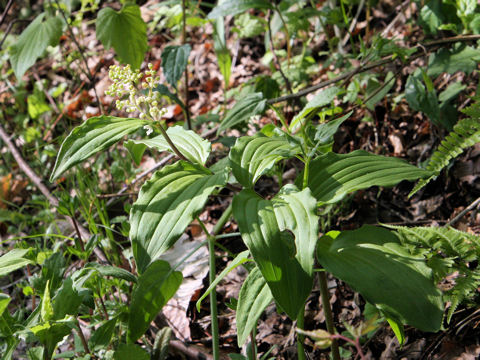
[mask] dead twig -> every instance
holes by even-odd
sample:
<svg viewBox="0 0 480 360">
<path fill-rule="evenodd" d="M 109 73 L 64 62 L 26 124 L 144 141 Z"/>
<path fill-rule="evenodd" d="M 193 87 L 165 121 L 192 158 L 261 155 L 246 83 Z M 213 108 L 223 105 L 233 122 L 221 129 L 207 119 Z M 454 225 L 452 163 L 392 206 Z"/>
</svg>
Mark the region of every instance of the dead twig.
<svg viewBox="0 0 480 360">
<path fill-rule="evenodd" d="M 480 197 L 479 197 L 457 215 L 444 226 L 451 226 L 455 225 L 458 221 L 470 211 L 474 209 L 480 205 Z"/>
</svg>

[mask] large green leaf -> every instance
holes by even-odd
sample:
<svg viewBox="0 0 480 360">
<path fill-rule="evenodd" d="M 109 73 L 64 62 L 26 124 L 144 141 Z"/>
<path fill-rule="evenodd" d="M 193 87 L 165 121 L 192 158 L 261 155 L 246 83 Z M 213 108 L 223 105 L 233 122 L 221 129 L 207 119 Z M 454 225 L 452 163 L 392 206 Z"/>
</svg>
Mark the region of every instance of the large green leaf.
<svg viewBox="0 0 480 360">
<path fill-rule="evenodd" d="M 211 148 L 211 143 L 207 140 L 203 139 L 192 130 L 186 130 L 180 126 L 174 126 L 167 129 L 167 134 L 181 153 L 190 161 L 204 165 L 209 155 Z M 162 135 L 159 135 L 151 139 L 131 140 L 125 145 L 129 146 L 130 143 L 147 145 L 147 147 L 154 148 L 160 151 L 168 151 L 173 153 L 173 151 L 168 143 Z"/>
<path fill-rule="evenodd" d="M 166 46 L 161 55 L 162 63 L 162 68 L 167 81 L 176 88 L 177 83 L 180 79 L 182 75 L 185 70 L 188 63 L 188 57 L 191 51 L 191 47 L 188 43 L 180 46 Z"/>
<path fill-rule="evenodd" d="M 115 351 L 113 355 L 113 360 L 149 360 L 150 358 L 149 353 L 144 349 L 140 346 L 136 344 L 121 344 Z"/>
<path fill-rule="evenodd" d="M 149 327 L 151 322 L 171 297 L 175 294 L 183 279 L 182 273 L 178 271 L 173 271 L 167 261 L 159 260 L 152 263 L 138 279 L 138 283 L 133 292 L 130 307 L 127 338 L 129 342 L 134 342 L 144 334 Z"/>
<path fill-rule="evenodd" d="M 312 195 L 310 189 L 306 188 L 300 192 L 294 185 L 285 185 L 280 191 L 272 200 L 273 205 L 278 224 L 281 231 L 288 230 L 292 231 L 295 236 L 296 257 L 306 274 L 313 276 L 314 255 L 316 245 L 318 238 L 318 223 L 319 219 L 316 213 L 316 200 Z"/>
<path fill-rule="evenodd" d="M 58 154 L 54 169 L 50 178 L 51 182 L 64 172 L 79 163 L 85 160 L 96 153 L 105 149 L 117 142 L 124 136 L 134 132 L 149 122 L 144 120 L 129 118 L 121 118 L 110 116 L 103 116 L 90 118 L 71 132 L 64 141 Z"/>
<path fill-rule="evenodd" d="M 480 60 L 480 49 L 475 48 L 461 44 L 459 44 L 452 49 L 442 48 L 430 56 L 427 71 L 428 76 L 434 78 L 445 72 L 451 74 L 460 71 L 467 73 L 470 73 L 477 68 L 477 65 Z"/>
<path fill-rule="evenodd" d="M 292 233 L 287 230 L 282 231 L 277 220 L 274 205 L 280 203 L 262 199 L 253 190 L 245 189 L 233 198 L 233 213 L 239 227 L 242 237 L 269 286 L 275 299 L 280 306 L 292 319 L 296 318 L 306 299 L 312 287 L 312 276 L 306 272 L 300 262 L 305 258 L 299 254 L 309 247 L 307 246 L 296 246 Z M 284 226 L 289 224 L 284 218 L 280 223 Z M 307 242 L 311 239 L 301 239 Z"/>
<path fill-rule="evenodd" d="M 315 114 L 316 111 L 325 106 L 330 104 L 334 99 L 337 94 L 342 90 L 336 87 L 330 87 L 320 92 L 311 100 L 307 103 L 300 113 L 295 116 L 292 120 L 290 124 L 290 130 L 293 131 L 297 129 L 301 124 L 302 120 L 311 114 Z"/>
<path fill-rule="evenodd" d="M 24 257 L 29 251 L 29 249 L 13 249 L 0 257 L 0 276 L 3 276 L 11 272 L 21 268 L 27 265 L 32 263 L 32 261 Z"/>
<path fill-rule="evenodd" d="M 301 151 L 299 146 L 290 142 L 284 137 L 268 137 L 261 133 L 258 133 L 250 137 L 247 136 L 239 138 L 231 149 L 229 157 L 233 173 L 239 183 L 248 188 L 253 187 L 258 178 L 267 171 L 272 168 L 275 163 L 281 159 L 293 157 Z"/>
<path fill-rule="evenodd" d="M 138 199 L 133 205 L 130 216 L 131 229 L 130 234 L 134 254 L 139 272 L 143 272 L 148 265 L 175 243 L 194 218 L 201 210 L 214 189 L 225 185 L 227 180 L 227 170 L 217 174 L 212 174 L 201 166 L 180 161 L 156 172 L 151 179 L 142 186 Z"/>
<path fill-rule="evenodd" d="M 11 48 L 10 59 L 11 64 L 17 79 L 21 78 L 28 68 L 30 68 L 45 51 L 48 46 L 55 46 L 57 45 L 62 34 L 62 29 L 63 25 L 62 20 L 58 17 L 49 17 L 45 19 L 46 13 L 41 13 L 28 26 L 22 33 L 16 42 Z"/>
<path fill-rule="evenodd" d="M 252 93 L 254 94 L 249 94 L 238 101 L 231 110 L 229 110 L 219 127 L 218 132 L 225 130 L 248 120 L 253 116 L 260 114 L 264 111 L 266 104 L 266 100 L 264 98 L 262 93 Z"/>
<path fill-rule="evenodd" d="M 437 332 L 441 325 L 443 313 L 441 294 L 435 285 L 431 277 L 431 270 L 427 267 L 423 258 L 412 257 L 401 246 L 397 237 L 386 229 L 370 226 L 364 226 L 358 230 L 341 232 L 330 232 L 318 241 L 317 252 L 318 260 L 323 267 L 337 277 L 348 283 L 352 288 L 360 293 L 369 302 L 375 305 L 393 319 L 398 319 L 423 331 Z"/>
<path fill-rule="evenodd" d="M 256 327 L 258 319 L 267 306 L 273 301 L 273 297 L 269 288 L 259 269 L 256 266 L 250 273 L 243 284 L 239 294 L 236 315 L 237 337 L 239 347 L 243 346 L 248 337 L 253 329 Z"/>
<path fill-rule="evenodd" d="M 235 15 L 253 8 L 256 9 L 274 9 L 274 8 L 271 2 L 266 0 L 225 0 L 219 5 L 214 8 L 208 15 L 207 19 L 214 19 L 228 15 L 233 16 Z"/>
<path fill-rule="evenodd" d="M 96 36 L 102 43 L 106 49 L 113 47 L 122 63 L 130 64 L 135 69 L 139 68 L 144 58 L 145 53 L 148 47 L 147 38 L 147 27 L 141 16 L 139 5 L 127 4 L 118 12 L 109 7 L 107 7 L 99 11 L 96 22 Z"/>
<path fill-rule="evenodd" d="M 381 156 L 369 153 L 362 150 L 358 150 L 347 154 L 328 153 L 310 162 L 308 185 L 311 190 L 314 197 L 322 204 L 334 203 L 339 201 L 348 193 L 373 186 L 383 186 L 387 187 L 395 185 L 403 180 L 414 180 L 431 176 L 432 172 L 415 167 L 398 158 Z M 297 181 L 302 181 L 300 177 Z"/>
</svg>

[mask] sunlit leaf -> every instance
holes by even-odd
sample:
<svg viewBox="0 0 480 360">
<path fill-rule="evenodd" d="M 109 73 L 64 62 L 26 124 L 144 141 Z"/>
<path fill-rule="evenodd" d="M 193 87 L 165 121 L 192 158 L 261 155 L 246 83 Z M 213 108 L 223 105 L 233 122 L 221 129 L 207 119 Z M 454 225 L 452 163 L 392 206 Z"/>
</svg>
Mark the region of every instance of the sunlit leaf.
<svg viewBox="0 0 480 360">
<path fill-rule="evenodd" d="M 149 263 L 153 261 L 176 242 L 187 227 L 204 206 L 208 198 L 215 188 L 225 186 L 227 179 L 227 172 L 212 174 L 201 166 L 180 161 L 173 165 L 167 166 L 155 173 L 152 178 L 143 185 L 137 200 L 133 205 L 130 216 L 131 229 L 130 234 L 134 254 L 139 272 L 143 272 Z"/>
<path fill-rule="evenodd" d="M 131 118 L 121 118 L 110 116 L 91 117 L 85 122 L 73 130 L 65 139 L 58 154 L 54 169 L 50 178 L 50 182 L 54 180 L 67 170 L 98 152 L 107 148 L 121 139 L 126 135 L 134 132 L 148 123 L 146 120 L 135 119 Z"/>
</svg>

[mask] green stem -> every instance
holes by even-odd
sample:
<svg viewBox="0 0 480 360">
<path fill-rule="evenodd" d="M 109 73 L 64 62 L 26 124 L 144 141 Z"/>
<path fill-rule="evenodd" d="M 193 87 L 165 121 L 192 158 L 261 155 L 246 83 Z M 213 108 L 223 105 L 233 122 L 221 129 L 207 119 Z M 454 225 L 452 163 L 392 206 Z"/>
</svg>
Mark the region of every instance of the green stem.
<svg viewBox="0 0 480 360">
<path fill-rule="evenodd" d="M 335 330 L 333 322 L 333 318 L 329 300 L 329 296 L 328 289 L 326 271 L 321 271 L 323 272 L 319 272 L 319 278 L 321 297 L 322 303 L 322 307 L 324 311 L 325 318 L 327 330 L 330 334 L 335 335 Z M 332 339 L 331 350 L 332 348 L 332 356 L 334 360 L 341 360 L 338 345 L 336 339 Z"/>
<path fill-rule="evenodd" d="M 257 322 L 250 333 L 251 341 L 251 348 L 252 360 L 256 360 L 257 358 L 257 351 L 256 338 Z"/>
<path fill-rule="evenodd" d="M 307 158 L 305 162 L 304 172 L 302 188 L 303 189 L 307 188 L 308 186 L 309 169 L 310 157 L 307 157 Z"/>
<path fill-rule="evenodd" d="M 212 235 L 215 236 L 221 231 L 226 223 L 230 218 L 232 214 L 233 208 L 231 202 L 220 218 L 214 227 L 212 231 Z"/>
<path fill-rule="evenodd" d="M 212 341 L 213 357 L 214 360 L 219 360 L 219 330 L 218 321 L 217 302 L 216 291 L 210 291 L 210 300 L 211 322 Z M 208 242 L 209 248 L 209 283 L 212 284 L 215 280 L 215 242 L 215 238 L 209 236 Z"/>
<path fill-rule="evenodd" d="M 297 333 L 297 352 L 298 360 L 306 360 L 304 345 L 304 336 L 300 334 Z M 297 328 L 304 330 L 304 309 L 302 308 L 297 318 Z"/>
</svg>

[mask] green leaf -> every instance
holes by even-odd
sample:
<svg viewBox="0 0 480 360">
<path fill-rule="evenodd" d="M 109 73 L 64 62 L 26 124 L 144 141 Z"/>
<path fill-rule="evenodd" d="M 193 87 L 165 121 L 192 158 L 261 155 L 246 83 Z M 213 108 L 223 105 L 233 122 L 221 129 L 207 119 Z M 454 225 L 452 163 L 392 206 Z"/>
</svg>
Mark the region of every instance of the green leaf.
<svg viewBox="0 0 480 360">
<path fill-rule="evenodd" d="M 233 198 L 233 213 L 239 227 L 243 240 L 249 249 L 257 265 L 268 284 L 275 299 L 280 306 L 291 318 L 295 320 L 312 287 L 312 278 L 303 268 L 299 260 L 300 256 L 297 250 L 292 234 L 286 230 L 281 232 L 274 208 L 274 202 L 263 199 L 252 190 L 246 188 Z"/>
<path fill-rule="evenodd" d="M 388 187 L 393 186 L 404 180 L 414 180 L 428 177 L 432 175 L 431 171 L 421 169 L 407 163 L 401 159 L 371 154 L 362 150 L 357 150 L 347 154 L 328 153 L 310 162 L 308 186 L 312 191 L 313 196 L 317 199 L 320 205 L 338 202 L 347 194 L 355 191 L 373 186 L 381 186 Z M 302 181 L 302 175 L 297 179 L 297 183 Z"/>
<path fill-rule="evenodd" d="M 264 0 L 226 0 L 216 7 L 208 14 L 207 19 L 214 19 L 228 15 L 233 16 L 242 12 L 244 12 L 250 9 L 274 9 L 274 8 L 270 1 Z"/>
<path fill-rule="evenodd" d="M 162 63 L 162 68 L 167 81 L 176 88 L 177 84 L 186 68 L 188 63 L 188 58 L 191 51 L 191 47 L 188 43 L 180 46 L 166 46 L 161 55 Z"/>
<path fill-rule="evenodd" d="M 138 283 L 133 292 L 128 323 L 128 330 L 127 337 L 129 342 L 134 342 L 144 334 L 149 327 L 151 322 L 162 308 L 175 293 L 179 287 L 183 279 L 182 273 L 178 271 L 173 271 L 167 261 L 160 260 L 152 263 L 138 279 Z"/>
<path fill-rule="evenodd" d="M 79 294 L 77 290 L 73 286 L 73 282 L 71 278 L 66 278 L 63 282 L 61 287 L 58 291 L 56 295 L 53 299 L 53 315 L 55 320 L 59 320 L 63 319 L 67 315 L 77 315 L 80 306 L 82 302 L 82 298 Z"/>
<path fill-rule="evenodd" d="M 369 86 L 367 86 L 367 97 L 371 96 L 374 92 L 379 91 L 364 103 L 368 109 L 373 111 L 376 104 L 382 100 L 388 93 L 395 83 L 395 81 L 392 81 L 395 75 L 391 72 L 388 72 L 384 80 L 384 84 L 380 84 L 379 82 L 369 82 Z"/>
<path fill-rule="evenodd" d="M 264 98 L 262 93 L 252 93 L 254 94 L 249 94 L 241 99 L 235 104 L 233 108 L 229 110 L 219 127 L 218 132 L 219 133 L 224 130 L 231 128 L 236 125 L 245 122 L 253 116 L 260 114 L 264 111 L 266 104 L 266 100 Z"/>
<path fill-rule="evenodd" d="M 289 141 L 284 137 L 268 137 L 261 133 L 258 133 L 251 137 L 245 136 L 237 139 L 236 144 L 230 149 L 229 158 L 233 173 L 239 183 L 248 188 L 253 187 L 259 177 L 269 170 L 281 159 L 293 157 L 301 151 L 299 146 Z"/>
<path fill-rule="evenodd" d="M 228 90 L 230 78 L 231 72 L 231 56 L 226 44 L 225 33 L 225 26 L 223 17 L 218 17 L 215 22 L 214 31 L 214 48 L 219 68 L 224 80 L 224 88 Z"/>
<path fill-rule="evenodd" d="M 7 308 L 9 303 L 10 303 L 11 299 L 8 295 L 1 293 L 0 294 L 0 317 L 2 316 L 4 312 Z"/>
<path fill-rule="evenodd" d="M 121 344 L 115 352 L 113 356 L 113 360 L 149 360 L 150 357 L 147 351 L 138 345 L 134 344 Z"/>
<path fill-rule="evenodd" d="M 186 130 L 180 126 L 174 126 L 167 129 L 167 134 L 178 149 L 188 160 L 199 164 L 204 165 L 208 157 L 211 150 L 211 144 L 209 141 L 202 138 L 192 130 Z M 150 139 L 134 140 L 130 140 L 129 143 L 140 144 L 146 145 L 147 147 L 156 149 L 159 151 L 168 151 L 173 153 L 173 151 L 168 143 L 162 135 L 159 135 Z"/>
<path fill-rule="evenodd" d="M 160 95 L 168 97 L 171 100 L 177 104 L 185 111 L 186 110 L 184 104 L 178 96 L 170 91 L 167 86 L 166 86 L 162 84 L 158 84 L 154 89 L 154 91 L 158 92 Z"/>
<path fill-rule="evenodd" d="M 24 267 L 25 266 L 32 263 L 32 261 L 24 257 L 28 253 L 30 249 L 13 249 L 8 252 L 0 257 L 0 276 L 4 276 L 11 272 Z"/>
<path fill-rule="evenodd" d="M 387 317 L 386 319 L 395 335 L 398 341 L 400 346 L 403 346 L 406 340 L 405 335 L 403 324 L 399 323 L 396 321 Z"/>
<path fill-rule="evenodd" d="M 42 299 L 41 306 L 41 319 L 45 322 L 47 322 L 53 318 L 53 308 L 50 295 L 49 283 L 49 279 L 46 284 Z"/>
<path fill-rule="evenodd" d="M 130 64 L 134 69 L 138 69 L 144 59 L 144 55 L 148 47 L 147 38 L 147 27 L 141 16 L 139 5 L 127 4 L 118 12 L 111 8 L 107 7 L 99 11 L 96 22 L 96 35 L 98 40 L 100 40 L 106 49 L 114 48 L 119 58 L 122 63 Z"/>
<path fill-rule="evenodd" d="M 62 34 L 62 29 L 63 25 L 62 20 L 58 17 L 50 17 L 45 19 L 46 13 L 41 13 L 28 26 L 22 33 L 11 49 L 10 58 L 10 62 L 17 78 L 20 79 L 29 67 L 35 64 L 36 60 L 43 54 L 48 46 L 55 46 L 57 45 Z"/>
<path fill-rule="evenodd" d="M 468 74 L 475 70 L 480 59 L 480 50 L 472 47 L 460 44 L 452 49 L 442 48 L 430 56 L 427 72 L 428 76 L 434 78 L 444 72 L 452 74 L 458 71 L 464 72 Z"/>
<path fill-rule="evenodd" d="M 344 121 L 348 119 L 352 115 L 353 111 L 351 111 L 340 118 L 332 120 L 326 123 L 322 123 L 316 126 L 316 130 L 314 140 L 318 142 L 321 145 L 323 145 L 333 141 L 333 136 Z"/>
<path fill-rule="evenodd" d="M 234 259 L 215 279 L 208 288 L 197 301 L 196 304 L 197 311 L 200 312 L 201 302 L 203 301 L 225 276 L 238 266 L 250 260 L 248 259 L 249 255 L 249 251 L 245 250 L 237 255 Z"/>
<path fill-rule="evenodd" d="M 31 327 L 29 330 L 36 336 L 45 347 L 44 352 L 44 359 L 51 359 L 58 342 L 62 340 L 66 335 L 70 334 L 73 326 L 73 322 L 69 321 L 65 321 L 63 322 L 49 322 Z"/>
<path fill-rule="evenodd" d="M 167 166 L 155 173 L 151 179 L 142 186 L 138 199 L 132 206 L 130 217 L 131 228 L 130 237 L 137 266 L 139 272 L 143 272 L 148 265 L 175 243 L 187 227 L 204 206 L 209 196 L 216 187 L 220 187 L 226 184 L 228 174 L 227 171 L 213 175 L 201 166 L 180 161 L 173 165 Z"/>
<path fill-rule="evenodd" d="M 311 114 L 315 114 L 321 108 L 325 106 L 330 104 L 341 90 L 340 88 L 336 87 L 330 87 L 318 93 L 313 99 L 309 101 L 301 111 L 292 120 L 290 124 L 290 131 L 295 131 L 301 124 L 302 120 Z"/>
<path fill-rule="evenodd" d="M 357 230 L 341 232 L 330 232 L 319 240 L 317 248 L 317 256 L 320 263 L 326 270 L 347 283 L 356 291 L 360 293 L 367 301 L 373 304 L 389 317 L 413 326 L 423 331 L 434 332 L 438 331 L 441 325 L 443 313 L 441 294 L 431 278 L 431 271 L 426 265 L 423 258 L 413 257 L 404 250 L 396 236 L 386 229 L 366 225 Z"/>
<path fill-rule="evenodd" d="M 110 116 L 103 116 L 90 118 L 71 132 L 64 141 L 58 154 L 54 169 L 50 178 L 50 182 L 54 180 L 67 170 L 98 152 L 106 149 L 113 144 L 117 142 L 126 135 L 134 132 L 149 122 L 149 121 L 131 118 L 121 118 Z"/>
<path fill-rule="evenodd" d="M 301 266 L 306 274 L 313 277 L 313 269 L 316 243 L 318 238 L 318 226 L 319 218 L 316 214 L 317 207 L 316 200 L 312 195 L 310 189 L 306 188 L 300 192 L 294 185 L 289 184 L 284 186 L 272 200 L 273 205 L 280 231 L 288 230 L 292 231 L 295 237 L 296 257 Z"/>
<path fill-rule="evenodd" d="M 91 336 L 88 341 L 89 349 L 93 351 L 97 351 L 107 347 L 110 343 L 115 327 L 117 321 L 117 317 L 115 317 L 107 321 L 97 328 L 95 330 Z"/>
<path fill-rule="evenodd" d="M 89 263 L 85 265 L 84 269 L 93 269 L 103 276 L 110 276 L 114 278 L 121 279 L 129 282 L 136 283 L 137 279 L 135 275 L 128 271 L 122 268 L 114 266 L 107 265 L 103 265 L 96 263 Z"/>
<path fill-rule="evenodd" d="M 141 143 L 136 144 L 133 140 L 129 140 L 123 143 L 124 146 L 128 151 L 137 166 L 140 165 L 144 153 L 147 147 L 147 146 Z"/>
<path fill-rule="evenodd" d="M 252 330 L 257 326 L 257 321 L 267 306 L 273 301 L 273 297 L 269 288 L 259 269 L 256 266 L 250 273 L 244 282 L 239 293 L 238 302 L 236 313 L 237 338 L 239 347 L 242 347 L 245 342 L 250 335 Z"/>
</svg>

